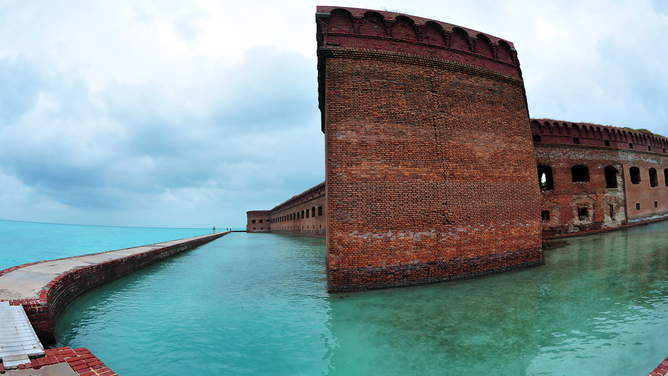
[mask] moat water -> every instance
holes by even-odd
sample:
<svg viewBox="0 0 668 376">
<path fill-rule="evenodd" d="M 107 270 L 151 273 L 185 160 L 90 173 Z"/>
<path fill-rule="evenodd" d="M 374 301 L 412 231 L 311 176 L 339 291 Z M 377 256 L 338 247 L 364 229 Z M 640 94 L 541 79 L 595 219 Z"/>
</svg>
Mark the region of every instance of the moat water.
<svg viewBox="0 0 668 376">
<path fill-rule="evenodd" d="M 568 239 L 565 246 L 545 252 L 546 266 L 469 281 L 350 294 L 331 294 L 326 293 L 325 240 L 280 235 L 235 233 L 151 267 L 85 295 L 64 314 L 56 333 L 60 345 L 88 348 L 120 375 L 245 375 L 464 375 L 483 374 L 506 375 L 646 375 L 668 355 L 668 221 L 611 233 Z"/>
</svg>

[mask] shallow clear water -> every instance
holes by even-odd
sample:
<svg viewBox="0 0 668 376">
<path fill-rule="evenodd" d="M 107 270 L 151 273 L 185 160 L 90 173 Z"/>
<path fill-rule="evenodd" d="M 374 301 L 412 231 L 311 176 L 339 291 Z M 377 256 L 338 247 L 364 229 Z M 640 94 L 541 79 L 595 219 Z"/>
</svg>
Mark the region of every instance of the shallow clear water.
<svg viewBox="0 0 668 376">
<path fill-rule="evenodd" d="M 54 224 L 0 220 L 0 270 L 31 262 L 61 258 L 133 247 L 201 235 L 209 233 L 213 229 L 203 229 L 191 228 L 187 229 L 169 228 L 143 228 Z"/>
<path fill-rule="evenodd" d="M 57 336 L 60 345 L 87 347 L 120 375 L 181 375 L 185 373 L 196 375 L 464 375 L 483 374 L 506 375 L 642 375 L 651 372 L 668 354 L 668 221 L 617 232 L 570 239 L 567 246 L 545 252 L 546 266 L 469 281 L 353 294 L 327 294 L 324 262 L 325 240 L 269 234 L 232 234 L 139 272 L 88 294 L 71 306 L 58 325 Z"/>
</svg>

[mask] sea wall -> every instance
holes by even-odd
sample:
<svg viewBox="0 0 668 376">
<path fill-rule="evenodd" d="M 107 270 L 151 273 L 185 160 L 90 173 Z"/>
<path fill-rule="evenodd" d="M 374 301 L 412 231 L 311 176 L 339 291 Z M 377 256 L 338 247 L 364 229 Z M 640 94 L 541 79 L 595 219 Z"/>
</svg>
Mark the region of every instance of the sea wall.
<svg viewBox="0 0 668 376">
<path fill-rule="evenodd" d="M 161 242 L 150 250 L 98 263 L 76 267 L 53 278 L 39 293 L 39 297 L 23 299 L 4 299 L 0 293 L 0 299 L 9 301 L 11 305 L 23 305 L 32 325 L 41 341 L 46 344 L 55 344 L 54 331 L 61 314 L 65 311 L 70 304 L 87 292 L 153 264 L 178 254 L 192 249 L 228 234 L 230 232 L 222 232 L 217 234 L 171 242 L 176 244 L 161 246 Z M 35 265 L 55 262 L 79 264 L 87 257 L 93 255 L 85 255 L 65 259 L 46 261 L 22 265 L 0 271 L 0 277 L 27 267 Z"/>
<path fill-rule="evenodd" d="M 326 151 L 326 181 L 328 290 L 332 292 L 414 285 L 481 276 L 542 263 L 539 189 L 535 182 L 535 159 L 523 82 L 516 53 L 509 41 L 446 23 L 401 14 L 351 8 L 317 7 L 317 30 L 320 106 Z"/>
</svg>

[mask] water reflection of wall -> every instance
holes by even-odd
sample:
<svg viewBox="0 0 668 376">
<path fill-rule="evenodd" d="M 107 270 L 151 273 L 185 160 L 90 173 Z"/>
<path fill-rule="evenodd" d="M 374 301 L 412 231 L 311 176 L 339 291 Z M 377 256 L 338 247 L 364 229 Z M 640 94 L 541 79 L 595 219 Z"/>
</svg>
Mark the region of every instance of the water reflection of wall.
<svg viewBox="0 0 668 376">
<path fill-rule="evenodd" d="M 668 223 L 658 223 L 609 233 L 569 239 L 567 246 L 546 251 L 546 265 L 539 267 L 477 280 L 419 287 L 330 296 L 331 322 L 329 326 L 337 344 L 330 359 L 334 369 L 329 375 L 359 374 L 412 375 L 436 374 L 441 375 L 483 374 L 508 375 L 549 375 L 634 374 L 653 369 L 665 356 L 668 327 Z"/>
</svg>

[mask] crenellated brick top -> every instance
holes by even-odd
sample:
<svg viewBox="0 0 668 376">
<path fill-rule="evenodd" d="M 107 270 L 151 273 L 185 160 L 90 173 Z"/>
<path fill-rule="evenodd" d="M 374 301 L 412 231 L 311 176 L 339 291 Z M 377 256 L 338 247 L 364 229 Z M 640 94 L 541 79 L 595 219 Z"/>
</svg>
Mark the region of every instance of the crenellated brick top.
<svg viewBox="0 0 668 376">
<path fill-rule="evenodd" d="M 654 134 L 647 130 L 641 129 L 621 128 L 588 123 L 576 123 L 544 119 L 531 119 L 531 129 L 535 144 L 543 143 L 550 144 L 565 144 L 572 145 L 577 144 L 591 146 L 609 147 L 623 149 L 630 149 L 665 154 L 668 149 L 668 138 Z"/>
<path fill-rule="evenodd" d="M 300 204 L 321 196 L 325 195 L 326 187 L 326 182 L 323 182 L 305 191 L 300 194 L 296 195 L 284 202 L 278 205 L 269 211 L 268 210 L 268 214 L 274 214 Z"/>
<path fill-rule="evenodd" d="M 247 211 L 247 215 L 250 216 L 268 216 L 270 215 L 270 211 L 268 210 L 250 210 L 252 211 Z"/>
<path fill-rule="evenodd" d="M 512 43 L 497 37 L 459 26 L 429 19 L 392 12 L 354 8 L 327 6 L 318 6 L 316 16 L 318 49 L 337 48 L 347 48 L 367 50 L 376 50 L 401 53 L 456 62 L 483 68 L 514 77 L 521 78 L 517 53 Z"/>
</svg>

